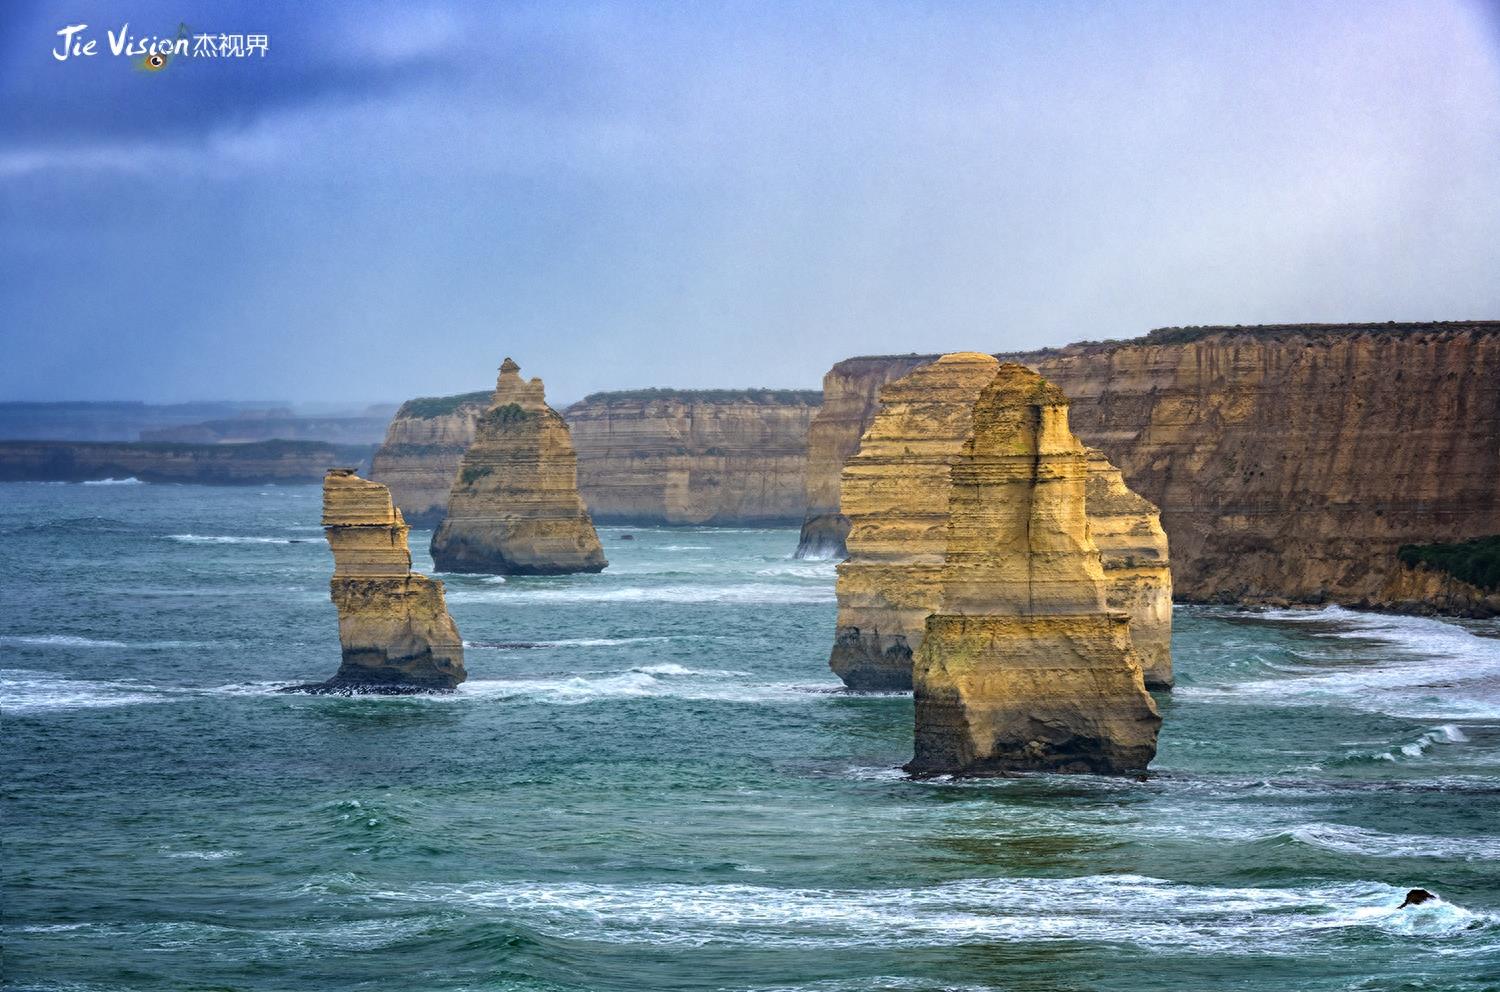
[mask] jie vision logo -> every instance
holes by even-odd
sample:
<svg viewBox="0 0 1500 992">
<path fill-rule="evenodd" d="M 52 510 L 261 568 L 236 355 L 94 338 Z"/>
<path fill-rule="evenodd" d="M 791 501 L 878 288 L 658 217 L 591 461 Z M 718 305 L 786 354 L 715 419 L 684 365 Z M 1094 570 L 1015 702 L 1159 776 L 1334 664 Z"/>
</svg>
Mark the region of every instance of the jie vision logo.
<svg viewBox="0 0 1500 992">
<path fill-rule="evenodd" d="M 56 32 L 58 39 L 52 51 L 53 58 L 60 62 L 97 56 L 105 53 L 134 60 L 137 68 L 151 72 L 159 72 L 178 58 L 230 58 L 265 57 L 269 49 L 269 37 L 264 34 L 219 34 L 195 32 L 182 23 L 173 35 L 138 35 L 130 33 L 128 21 L 117 30 L 107 28 L 105 35 L 106 48 L 100 48 L 100 39 L 90 33 L 88 24 L 66 25 Z"/>
</svg>

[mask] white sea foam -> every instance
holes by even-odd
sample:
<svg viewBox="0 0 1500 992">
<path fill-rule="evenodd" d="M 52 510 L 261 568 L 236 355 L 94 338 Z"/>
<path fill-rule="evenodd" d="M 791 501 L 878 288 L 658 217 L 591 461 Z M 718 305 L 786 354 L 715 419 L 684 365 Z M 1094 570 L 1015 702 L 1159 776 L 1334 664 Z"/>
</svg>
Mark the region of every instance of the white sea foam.
<svg viewBox="0 0 1500 992">
<path fill-rule="evenodd" d="M 985 942 L 1094 941 L 1250 955 L 1292 949 L 1324 937 L 1371 929 L 1393 935 L 1449 936 L 1500 927 L 1500 920 L 1438 900 L 1400 911 L 1403 888 L 1372 882 L 1290 889 L 1196 886 L 1131 875 L 960 881 L 920 888 L 858 889 L 779 888 L 741 884 L 702 885 L 680 884 L 618 885 L 528 881 L 422 885 L 410 890 L 378 892 L 374 897 L 513 914 L 562 938 L 619 943 L 829 947 L 852 946 L 947 946 Z"/>
<path fill-rule="evenodd" d="M 806 587 L 760 583 L 719 586 L 710 585 L 614 586 L 600 585 L 558 587 L 522 586 L 512 584 L 496 590 L 450 589 L 447 594 L 449 602 L 522 603 L 575 603 L 589 602 L 612 603 L 654 602 L 677 603 L 776 604 L 805 604 L 834 602 L 833 587 Z"/>
<path fill-rule="evenodd" d="M 396 699 L 416 699 L 445 702 L 521 699 L 550 704 L 573 705 L 605 701 L 656 698 L 751 704 L 792 704 L 813 702 L 818 695 L 804 686 L 787 683 L 756 684 L 734 680 L 735 672 L 703 672 L 685 669 L 681 673 L 636 669 L 630 671 L 567 676 L 502 679 L 469 679 L 450 694 L 416 697 L 382 697 Z"/>
<path fill-rule="evenodd" d="M 1500 720 L 1500 638 L 1481 637 L 1454 623 L 1429 618 L 1358 612 L 1332 606 L 1317 610 L 1277 610 L 1256 612 L 1253 617 L 1288 623 L 1317 625 L 1307 632 L 1310 636 L 1347 641 L 1372 641 L 1381 645 L 1381 653 L 1367 661 L 1345 661 L 1335 668 L 1310 663 L 1291 676 L 1241 681 L 1226 685 L 1183 686 L 1175 692 L 1181 698 L 1209 701 L 1262 701 L 1269 696 L 1279 705 L 1340 705 L 1412 719 L 1457 720 Z M 1357 652 L 1357 643 L 1348 647 Z"/>
<path fill-rule="evenodd" d="M 189 534 L 168 534 L 170 540 L 191 544 L 276 544 L 313 543 L 318 540 L 314 538 L 291 538 L 267 536 L 211 535 Z"/>
<path fill-rule="evenodd" d="M 481 641 L 464 641 L 465 648 L 510 647 L 543 648 L 572 647 L 609 647 L 640 643 L 657 643 L 678 640 L 695 640 L 704 639 L 704 635 L 650 636 L 608 638 L 578 638 L 532 641 L 499 642 Z"/>
<path fill-rule="evenodd" d="M 1463 838 L 1392 834 L 1345 825 L 1325 823 L 1312 823 L 1290 830 L 1290 836 L 1300 842 L 1341 853 L 1376 858 L 1440 858 L 1473 861 L 1500 861 L 1500 840 L 1489 838 Z"/>
<path fill-rule="evenodd" d="M 222 860 L 239 856 L 241 851 L 227 850 L 191 850 L 170 852 L 165 852 L 164 856 L 171 859 L 188 860 L 198 860 L 211 861 Z"/>
<path fill-rule="evenodd" d="M 118 479 L 112 478 L 108 478 L 97 480 L 87 480 L 81 483 L 84 485 L 96 486 L 109 485 L 142 485 L 142 481 L 134 477 L 127 477 Z"/>
<path fill-rule="evenodd" d="M 56 634 L 20 636 L 8 636 L 0 637 L 0 644 L 17 646 L 93 648 L 126 648 L 128 644 L 116 640 L 93 639 L 81 636 Z"/>
<path fill-rule="evenodd" d="M 0 670 L 0 712 L 15 715 L 64 710 L 101 708 L 170 701 L 169 691 L 153 686 L 127 682 L 115 682 L 72 679 L 49 673 L 15 669 Z"/>
</svg>

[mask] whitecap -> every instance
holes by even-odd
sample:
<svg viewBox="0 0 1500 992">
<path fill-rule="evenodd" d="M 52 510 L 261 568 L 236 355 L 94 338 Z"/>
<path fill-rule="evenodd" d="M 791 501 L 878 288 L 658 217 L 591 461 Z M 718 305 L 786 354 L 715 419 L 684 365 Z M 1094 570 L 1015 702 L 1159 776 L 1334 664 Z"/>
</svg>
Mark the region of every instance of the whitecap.
<svg viewBox="0 0 1500 992">
<path fill-rule="evenodd" d="M 311 538 L 301 539 L 267 536 L 207 535 L 185 534 L 171 534 L 168 538 L 182 543 L 197 544 L 287 544 L 314 543 L 317 539 Z"/>
<path fill-rule="evenodd" d="M 0 711 L 14 715 L 66 710 L 114 707 L 167 702 L 172 697 L 159 687 L 127 682 L 114 682 L 71 679 L 52 674 L 13 669 L 0 671 Z"/>
<path fill-rule="evenodd" d="M 1441 858 L 1474 861 L 1500 860 L 1500 840 L 1488 838 L 1460 838 L 1410 834 L 1392 834 L 1346 825 L 1327 823 L 1311 823 L 1289 830 L 1289 836 L 1302 843 L 1345 854 L 1377 858 Z"/>
<path fill-rule="evenodd" d="M 953 946 L 985 942 L 1091 941 L 1242 955 L 1293 950 L 1331 935 L 1371 928 L 1394 934 L 1448 935 L 1500 926 L 1500 919 L 1441 903 L 1422 915 L 1398 909 L 1404 889 L 1381 883 L 1361 882 L 1306 888 L 1245 888 L 1189 885 L 1135 875 L 1098 875 L 1075 878 L 972 879 L 916 888 L 842 889 L 782 888 L 744 884 L 594 884 L 578 882 L 510 881 L 420 885 L 409 890 L 376 892 L 374 898 L 511 914 L 560 938 L 627 944 L 750 945 L 765 947 Z"/>
<path fill-rule="evenodd" d="M 0 637 L 0 643 L 15 646 L 102 648 L 127 648 L 127 643 L 113 640 L 95 639 L 73 635 L 48 634 L 42 635 Z"/>
<path fill-rule="evenodd" d="M 139 485 L 144 484 L 140 479 L 133 477 L 119 478 L 121 479 L 109 478 L 94 480 L 87 480 L 82 482 L 83 485 Z"/>
</svg>

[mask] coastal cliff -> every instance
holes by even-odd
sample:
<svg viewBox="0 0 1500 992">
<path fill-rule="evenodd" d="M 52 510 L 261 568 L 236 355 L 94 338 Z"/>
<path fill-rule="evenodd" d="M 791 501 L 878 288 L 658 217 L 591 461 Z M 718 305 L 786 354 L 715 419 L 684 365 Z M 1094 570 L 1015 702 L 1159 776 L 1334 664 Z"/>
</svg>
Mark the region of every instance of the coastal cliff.
<svg viewBox="0 0 1500 992">
<path fill-rule="evenodd" d="M 273 441 L 239 444 L 144 443 L 57 441 L 0 441 L 0 481 L 43 481 L 72 482 L 133 478 L 145 482 L 220 485 L 300 484 L 318 482 L 331 467 L 361 463 L 370 456 L 370 448 L 305 441 Z"/>
<path fill-rule="evenodd" d="M 597 535 L 577 488 L 576 458 L 566 423 L 545 401 L 542 379 L 522 380 L 517 363 L 508 358 L 503 362 L 488 409 L 478 418 L 474 439 L 465 453 L 448 500 L 448 514 L 432 538 L 431 551 L 435 566 L 441 571 L 509 575 L 551 575 L 601 571 L 607 564 Z"/>
<path fill-rule="evenodd" d="M 384 486 L 357 477 L 351 469 L 334 469 L 325 476 L 322 521 L 335 564 L 329 592 L 338 611 L 342 661 L 337 673 L 324 683 L 296 687 L 293 691 L 324 693 L 348 692 L 394 694 L 450 690 L 466 679 L 462 640 L 446 608 L 442 583 L 411 571 L 407 526 Z"/>
<path fill-rule="evenodd" d="M 411 526 L 435 529 L 444 518 L 453 481 L 464 454 L 473 439 L 477 419 L 489 406 L 491 391 L 443 397 L 417 398 L 401 405 L 388 427 L 385 439 L 372 459 L 371 478 L 389 487 L 393 500 Z"/>
<path fill-rule="evenodd" d="M 1061 390 L 1022 365 L 1003 364 L 972 409 L 972 434 L 952 468 L 940 609 L 926 619 L 926 632 L 914 658 L 915 755 L 907 770 L 921 774 L 992 774 L 1018 770 L 1109 773 L 1141 772 L 1154 756 L 1160 720 L 1130 639 L 1130 617 L 1107 607 L 1105 570 L 1092 536 L 1086 497 L 1090 482 L 1089 454 L 1068 428 L 1068 401 Z"/>
<path fill-rule="evenodd" d="M 803 516 L 807 433 L 822 396 L 816 391 L 772 390 L 650 390 L 596 393 L 564 410 L 577 455 L 579 491 L 596 523 L 752 525 L 796 524 Z M 448 496 L 465 451 L 473 439 L 476 420 L 489 407 L 490 392 L 412 400 L 400 407 L 374 460 L 371 477 L 389 486 L 396 502 L 413 526 L 436 527 L 446 514 Z"/>
<path fill-rule="evenodd" d="M 1174 593 L 1179 600 L 1203 602 L 1326 603 L 1411 610 L 1411 585 L 1396 557 L 1400 545 L 1500 535 L 1500 351 L 1500 321 L 1423 324 L 1302 325 L 1165 329 L 1131 341 L 1083 344 L 1008 357 L 1040 371 L 1072 399 L 1072 428 L 1084 442 L 1102 450 L 1134 491 L 1155 504 L 1172 545 Z M 828 491 L 834 491 L 845 460 L 876 413 L 878 388 L 936 355 L 852 359 L 835 366 L 825 381 L 825 408 L 810 428 L 807 517 L 800 554 L 842 552 L 831 540 Z M 1463 597 L 1448 597 L 1441 582 L 1428 582 L 1420 609 L 1485 613 Z"/>
<path fill-rule="evenodd" d="M 564 410 L 578 454 L 578 488 L 595 522 L 765 525 L 798 523 L 803 516 L 807 431 L 822 398 L 819 392 L 782 390 L 648 390 L 596 393 Z"/>
</svg>

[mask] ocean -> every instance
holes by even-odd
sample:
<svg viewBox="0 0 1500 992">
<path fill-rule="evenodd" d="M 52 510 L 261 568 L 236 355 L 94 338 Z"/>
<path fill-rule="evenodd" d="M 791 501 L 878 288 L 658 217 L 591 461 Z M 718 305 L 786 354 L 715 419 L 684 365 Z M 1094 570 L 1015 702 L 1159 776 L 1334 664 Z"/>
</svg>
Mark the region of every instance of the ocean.
<svg viewBox="0 0 1500 992">
<path fill-rule="evenodd" d="M 342 698 L 277 694 L 276 687 L 331 676 L 340 658 L 317 486 L 233 489 L 131 484 L 0 484 L 0 713 L 3 717 L 3 987 L 13 990 L 850 990 L 1491 990 L 1500 988 L 1500 624 L 1375 615 L 1338 609 L 1261 611 L 1179 606 L 1173 644 L 1179 688 L 1158 698 L 1165 722 L 1149 780 L 1037 775 L 979 781 L 907 780 L 913 717 L 909 694 L 846 694 L 826 666 L 835 612 L 833 563 L 794 560 L 795 530 L 602 527 L 610 568 L 596 576 L 507 579 L 442 575 L 466 647 L 469 681 L 449 697 Z M 1442 899 L 1400 911 L 1404 891 L 1421 885 Z M 416 568 L 430 571 L 426 530 L 411 533 Z"/>
</svg>

